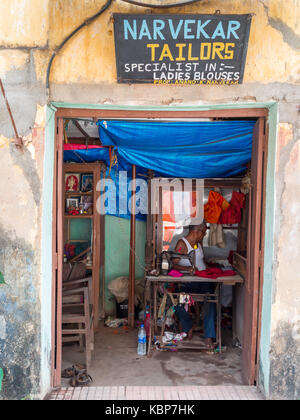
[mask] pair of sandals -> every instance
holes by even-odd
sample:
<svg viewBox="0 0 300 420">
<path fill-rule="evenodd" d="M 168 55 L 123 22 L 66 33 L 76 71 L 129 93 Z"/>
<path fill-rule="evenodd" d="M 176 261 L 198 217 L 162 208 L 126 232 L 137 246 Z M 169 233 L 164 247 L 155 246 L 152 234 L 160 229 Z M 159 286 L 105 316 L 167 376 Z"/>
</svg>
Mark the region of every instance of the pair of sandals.
<svg viewBox="0 0 300 420">
<path fill-rule="evenodd" d="M 73 387 L 78 387 L 87 386 L 93 381 L 92 377 L 88 374 L 86 369 L 84 365 L 76 364 L 78 365 L 73 365 L 72 367 L 64 369 L 62 373 L 62 377 L 70 379 L 70 385 Z"/>
</svg>

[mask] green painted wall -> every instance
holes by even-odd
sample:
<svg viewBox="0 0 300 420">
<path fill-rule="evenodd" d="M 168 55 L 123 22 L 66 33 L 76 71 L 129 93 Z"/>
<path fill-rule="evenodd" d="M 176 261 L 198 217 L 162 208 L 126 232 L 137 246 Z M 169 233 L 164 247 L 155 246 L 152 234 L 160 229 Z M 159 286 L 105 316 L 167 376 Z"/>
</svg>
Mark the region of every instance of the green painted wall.
<svg viewBox="0 0 300 420">
<path fill-rule="evenodd" d="M 119 218 L 112 216 L 105 216 L 105 280 L 106 285 L 105 294 L 105 305 L 106 313 L 111 314 L 115 313 L 115 301 L 113 297 L 110 293 L 107 287 L 110 281 L 119 276 L 129 276 L 130 220 L 128 219 Z M 140 278 L 144 276 L 145 258 L 146 228 L 146 222 L 140 221 L 136 221 L 136 278 Z M 90 220 L 75 220 L 70 221 L 70 239 L 84 240 L 91 238 L 91 227 Z M 86 247 L 86 244 L 80 243 L 73 243 L 76 245 Z M 100 303 L 100 308 L 102 304 L 102 292 L 101 290 Z"/>
<path fill-rule="evenodd" d="M 115 312 L 115 302 L 107 287 L 110 281 L 119 276 L 129 276 L 129 261 L 130 239 L 130 220 L 111 216 L 105 216 L 105 272 L 106 286 L 105 295 L 106 297 L 105 302 L 106 312 L 109 314 Z M 136 278 L 144 277 L 145 255 L 146 231 L 146 222 L 140 221 L 136 221 Z"/>
</svg>

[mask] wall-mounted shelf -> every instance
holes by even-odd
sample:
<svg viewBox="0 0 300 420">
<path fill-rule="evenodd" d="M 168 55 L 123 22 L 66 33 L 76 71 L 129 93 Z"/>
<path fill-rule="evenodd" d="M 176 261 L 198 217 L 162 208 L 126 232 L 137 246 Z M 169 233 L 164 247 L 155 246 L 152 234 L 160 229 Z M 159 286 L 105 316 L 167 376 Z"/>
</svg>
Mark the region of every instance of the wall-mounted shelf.
<svg viewBox="0 0 300 420">
<path fill-rule="evenodd" d="M 70 219 L 87 219 L 91 218 L 92 220 L 93 216 L 94 215 L 83 215 L 81 214 L 77 215 L 73 215 L 65 214 L 64 217 Z"/>
<path fill-rule="evenodd" d="M 93 214 L 79 214 L 75 215 L 64 213 L 65 226 L 64 233 L 64 244 L 69 243 L 73 244 L 77 242 L 83 244 L 86 242 L 91 248 L 91 257 L 92 263 L 86 266 L 87 270 L 92 270 L 92 279 L 94 315 L 94 325 L 97 329 L 99 320 L 99 303 L 100 281 L 100 269 L 104 274 L 104 245 L 101 244 L 101 237 L 103 237 L 104 227 L 104 217 L 99 214 L 97 210 L 96 204 L 100 196 L 100 192 L 96 191 L 96 187 L 101 178 L 101 172 L 105 170 L 105 164 L 101 162 L 95 163 L 65 163 L 64 166 L 63 180 L 65 180 L 65 175 L 69 173 L 84 174 L 89 174 L 93 176 L 93 190 L 88 192 L 76 191 L 65 191 L 65 184 L 64 187 L 64 203 L 66 202 L 66 198 L 77 196 L 86 196 L 93 197 L 93 205 L 92 203 Z M 70 225 L 73 220 L 90 220 L 91 239 L 87 241 L 82 238 L 76 240 L 76 237 L 70 237 Z"/>
</svg>

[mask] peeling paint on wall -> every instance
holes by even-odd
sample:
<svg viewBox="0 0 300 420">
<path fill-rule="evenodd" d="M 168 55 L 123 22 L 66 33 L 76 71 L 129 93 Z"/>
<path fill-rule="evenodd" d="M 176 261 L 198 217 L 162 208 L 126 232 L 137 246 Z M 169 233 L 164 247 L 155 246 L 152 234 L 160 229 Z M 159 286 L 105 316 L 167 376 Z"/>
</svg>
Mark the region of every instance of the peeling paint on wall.
<svg viewBox="0 0 300 420">
<path fill-rule="evenodd" d="M 271 366 L 271 384 L 270 397 L 273 399 L 282 399 L 284 394 L 285 399 L 294 400 L 299 400 L 300 396 L 299 390 L 300 388 L 300 367 L 299 342 L 294 340 L 293 333 L 293 328 L 292 324 L 284 321 L 278 323 L 272 342 L 272 347 L 270 352 Z"/>
<path fill-rule="evenodd" d="M 4 371 L 4 381 L 0 399 L 20 399 L 29 394 L 38 394 L 40 348 L 39 299 L 36 268 L 36 254 L 23 238 L 8 239 L 12 236 L 0 223 L 0 240 L 1 244 L 0 255 L 0 267 L 6 278 L 6 285 L 0 288 L 0 316 L 2 321 L 0 331 L 0 365 Z"/>
</svg>

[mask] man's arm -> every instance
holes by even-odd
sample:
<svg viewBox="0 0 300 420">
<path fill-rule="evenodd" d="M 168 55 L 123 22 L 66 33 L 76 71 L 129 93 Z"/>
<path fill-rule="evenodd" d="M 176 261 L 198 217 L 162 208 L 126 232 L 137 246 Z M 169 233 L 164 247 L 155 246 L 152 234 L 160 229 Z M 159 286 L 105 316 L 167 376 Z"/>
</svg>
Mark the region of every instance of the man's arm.
<svg viewBox="0 0 300 420">
<path fill-rule="evenodd" d="M 172 259 L 173 265 L 173 269 L 180 271 L 189 271 L 191 274 L 193 271 L 193 267 L 184 266 L 180 265 L 180 258 L 174 258 Z M 176 253 L 187 254 L 187 247 L 185 243 L 181 238 L 177 243 L 175 250 Z"/>
</svg>

